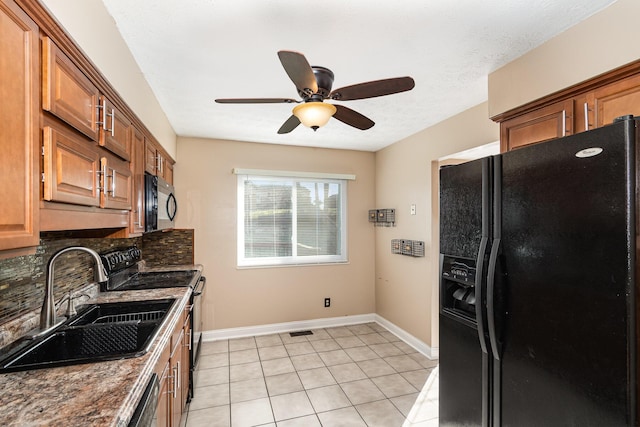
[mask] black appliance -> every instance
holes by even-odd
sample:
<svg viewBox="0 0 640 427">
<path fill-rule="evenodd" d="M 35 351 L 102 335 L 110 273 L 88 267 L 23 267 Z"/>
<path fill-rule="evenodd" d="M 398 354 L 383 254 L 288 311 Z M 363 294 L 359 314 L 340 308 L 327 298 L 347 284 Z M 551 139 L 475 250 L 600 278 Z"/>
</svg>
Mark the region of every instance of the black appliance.
<svg viewBox="0 0 640 427">
<path fill-rule="evenodd" d="M 170 184 L 161 178 L 145 172 L 145 231 L 155 231 L 174 227 L 174 221 L 177 210 L 177 202 L 174 193 L 174 187 Z"/>
<path fill-rule="evenodd" d="M 159 381 L 157 375 L 154 373 L 149 381 L 141 398 L 127 427 L 150 427 L 156 425 L 156 410 L 158 405 L 159 395 Z"/>
<path fill-rule="evenodd" d="M 141 271 L 138 264 L 141 259 L 141 251 L 135 246 L 111 250 L 100 254 L 101 258 L 109 277 L 108 281 L 101 285 L 101 291 L 119 291 L 153 289 L 173 287 L 188 287 L 196 279 L 190 299 L 191 315 L 190 319 L 191 325 L 191 337 L 189 338 L 190 362 L 189 400 L 194 397 L 195 387 L 195 371 L 199 358 L 202 339 L 202 298 L 207 279 L 197 270 Z"/>
<path fill-rule="evenodd" d="M 614 426 L 637 425 L 637 381 L 636 296 L 637 182 L 636 158 L 639 145 L 638 121 L 626 116 L 612 125 L 440 170 L 440 314 L 439 421 L 441 426 Z"/>
<path fill-rule="evenodd" d="M 203 294 L 206 284 L 206 277 L 201 276 L 192 293 L 191 300 L 192 311 L 191 316 L 191 326 L 190 349 L 191 358 L 190 373 L 190 394 L 191 398 L 194 397 L 196 381 L 195 371 L 197 367 L 200 355 L 202 340 L 203 321 L 202 320 L 202 302 Z"/>
</svg>

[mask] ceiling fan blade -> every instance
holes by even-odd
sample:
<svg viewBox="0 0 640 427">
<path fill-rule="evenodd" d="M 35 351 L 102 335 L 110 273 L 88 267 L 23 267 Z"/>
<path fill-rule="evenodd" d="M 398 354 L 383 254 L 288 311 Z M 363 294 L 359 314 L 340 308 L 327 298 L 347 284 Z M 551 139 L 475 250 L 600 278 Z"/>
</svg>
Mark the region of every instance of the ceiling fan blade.
<svg viewBox="0 0 640 427">
<path fill-rule="evenodd" d="M 346 124 L 361 130 L 366 130 L 374 126 L 374 122 L 365 116 L 347 107 L 340 105 L 335 105 L 336 109 L 336 113 L 332 116 L 336 119 Z"/>
<path fill-rule="evenodd" d="M 410 77 L 400 77 L 367 82 L 344 87 L 332 91 L 328 98 L 342 101 L 362 99 L 375 97 L 393 94 L 410 90 L 415 87 L 415 81 Z"/>
<path fill-rule="evenodd" d="M 287 119 L 278 131 L 277 133 L 279 134 L 283 134 L 288 133 L 295 129 L 300 123 L 300 121 L 296 116 L 292 115 L 289 119 Z"/>
<path fill-rule="evenodd" d="M 292 51 L 279 51 L 278 55 L 284 69 L 299 91 L 306 92 L 308 96 L 317 92 L 318 88 L 316 79 L 312 69 L 304 55 L 300 53 Z"/>
<path fill-rule="evenodd" d="M 250 104 L 273 103 L 297 103 L 302 102 L 294 99 L 280 98 L 229 98 L 225 99 L 215 99 L 215 103 L 230 104 Z"/>
</svg>

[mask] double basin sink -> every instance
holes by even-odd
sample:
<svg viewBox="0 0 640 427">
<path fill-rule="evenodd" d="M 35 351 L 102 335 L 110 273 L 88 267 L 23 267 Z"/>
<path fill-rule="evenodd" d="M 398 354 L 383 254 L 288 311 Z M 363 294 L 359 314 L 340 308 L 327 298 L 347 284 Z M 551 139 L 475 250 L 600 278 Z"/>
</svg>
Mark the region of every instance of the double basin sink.
<svg viewBox="0 0 640 427">
<path fill-rule="evenodd" d="M 157 335 L 164 319 L 176 300 L 172 299 L 91 304 L 82 309 L 77 315 L 69 319 L 50 333 L 35 339 L 23 339 L 14 344 L 6 356 L 0 360 L 0 373 L 10 372 L 119 359 L 141 356 L 146 353 Z"/>
</svg>

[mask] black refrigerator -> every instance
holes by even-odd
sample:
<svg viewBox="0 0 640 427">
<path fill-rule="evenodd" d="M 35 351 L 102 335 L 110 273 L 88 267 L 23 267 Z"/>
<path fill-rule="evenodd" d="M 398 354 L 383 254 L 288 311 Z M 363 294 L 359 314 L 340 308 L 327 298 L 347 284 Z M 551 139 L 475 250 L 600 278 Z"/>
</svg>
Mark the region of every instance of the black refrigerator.
<svg viewBox="0 0 640 427">
<path fill-rule="evenodd" d="M 627 115 L 608 126 L 458 165 L 440 169 L 440 317 L 439 418 L 441 426 L 618 426 L 637 425 L 637 390 L 636 289 L 637 191 L 638 121 Z"/>
</svg>

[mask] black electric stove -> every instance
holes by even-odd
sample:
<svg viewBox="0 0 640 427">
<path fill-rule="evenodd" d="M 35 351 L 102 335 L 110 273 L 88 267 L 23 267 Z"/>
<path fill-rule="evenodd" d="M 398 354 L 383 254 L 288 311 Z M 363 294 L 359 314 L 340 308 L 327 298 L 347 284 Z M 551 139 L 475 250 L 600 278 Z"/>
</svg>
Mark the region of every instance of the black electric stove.
<svg viewBox="0 0 640 427">
<path fill-rule="evenodd" d="M 140 271 L 138 265 L 141 258 L 141 251 L 136 246 L 114 250 L 101 254 L 102 260 L 109 277 L 108 281 L 102 285 L 102 291 L 144 290 L 149 289 L 176 287 L 186 287 L 190 285 L 194 276 L 199 272 L 195 270 L 151 271 Z"/>
</svg>

